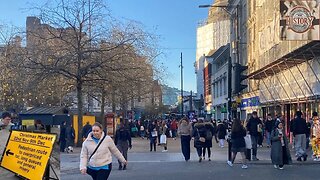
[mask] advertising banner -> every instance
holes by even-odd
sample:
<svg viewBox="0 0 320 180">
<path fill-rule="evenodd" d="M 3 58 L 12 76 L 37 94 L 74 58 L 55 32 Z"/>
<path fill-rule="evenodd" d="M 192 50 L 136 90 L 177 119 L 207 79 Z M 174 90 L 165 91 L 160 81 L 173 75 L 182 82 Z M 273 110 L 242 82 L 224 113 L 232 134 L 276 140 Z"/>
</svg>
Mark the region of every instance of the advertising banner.
<svg viewBox="0 0 320 180">
<path fill-rule="evenodd" d="M 280 0 L 280 36 L 281 40 L 320 40 L 319 11 L 320 0 Z"/>
</svg>

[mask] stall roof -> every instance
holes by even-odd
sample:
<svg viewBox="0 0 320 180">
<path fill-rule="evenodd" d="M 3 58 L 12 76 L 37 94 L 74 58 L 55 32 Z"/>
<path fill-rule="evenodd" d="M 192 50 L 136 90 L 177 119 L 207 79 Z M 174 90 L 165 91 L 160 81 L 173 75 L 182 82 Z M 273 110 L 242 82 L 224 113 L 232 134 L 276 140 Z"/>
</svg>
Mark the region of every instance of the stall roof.
<svg viewBox="0 0 320 180">
<path fill-rule="evenodd" d="M 34 107 L 36 108 L 32 108 L 22 113 L 23 114 L 63 114 L 64 107 Z"/>
</svg>

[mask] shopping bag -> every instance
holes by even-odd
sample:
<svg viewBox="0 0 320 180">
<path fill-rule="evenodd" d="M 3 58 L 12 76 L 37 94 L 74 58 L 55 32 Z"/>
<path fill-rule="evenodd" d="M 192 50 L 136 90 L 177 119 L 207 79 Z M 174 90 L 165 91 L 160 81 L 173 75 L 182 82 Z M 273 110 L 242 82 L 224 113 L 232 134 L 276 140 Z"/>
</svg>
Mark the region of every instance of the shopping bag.
<svg viewBox="0 0 320 180">
<path fill-rule="evenodd" d="M 162 134 L 160 137 L 160 144 L 166 144 L 167 139 L 166 135 Z"/>
<path fill-rule="evenodd" d="M 152 131 L 151 134 L 152 137 L 157 137 L 158 135 L 157 136 L 157 131 Z"/>
<path fill-rule="evenodd" d="M 251 137 L 248 133 L 244 138 L 246 146 L 246 149 L 252 149 L 252 144 Z"/>
</svg>

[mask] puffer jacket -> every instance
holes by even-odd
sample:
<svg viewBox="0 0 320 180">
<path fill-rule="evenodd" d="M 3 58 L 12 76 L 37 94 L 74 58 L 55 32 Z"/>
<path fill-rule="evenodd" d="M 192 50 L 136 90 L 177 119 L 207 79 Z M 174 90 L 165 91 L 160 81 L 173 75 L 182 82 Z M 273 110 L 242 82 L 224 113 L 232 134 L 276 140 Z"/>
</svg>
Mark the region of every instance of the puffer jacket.
<svg viewBox="0 0 320 180">
<path fill-rule="evenodd" d="M 194 138 L 194 147 L 196 148 L 200 148 L 205 146 L 205 142 L 201 142 L 200 139 L 200 137 L 206 138 L 206 130 L 205 123 L 196 123 L 194 126 L 192 135 Z"/>
<path fill-rule="evenodd" d="M 98 167 L 110 164 L 112 161 L 112 154 L 123 163 L 126 161 L 125 159 L 119 150 L 118 150 L 110 136 L 106 136 L 105 138 L 95 153 L 91 158 L 89 161 L 89 158 L 95 149 L 98 144 L 96 144 L 94 140 L 92 138 L 92 132 L 90 132 L 87 138 L 83 143 L 81 152 L 80 157 L 80 170 L 83 169 L 87 169 L 88 165 L 92 167 Z M 104 131 L 99 141 L 100 142 L 104 135 Z"/>
</svg>

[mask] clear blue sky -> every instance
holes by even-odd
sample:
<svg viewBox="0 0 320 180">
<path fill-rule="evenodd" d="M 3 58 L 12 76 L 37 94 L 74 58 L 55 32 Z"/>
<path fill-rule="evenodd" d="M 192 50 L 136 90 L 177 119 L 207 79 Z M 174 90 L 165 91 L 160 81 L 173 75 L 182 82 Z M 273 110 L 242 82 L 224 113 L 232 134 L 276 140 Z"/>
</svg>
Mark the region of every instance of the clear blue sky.
<svg viewBox="0 0 320 180">
<path fill-rule="evenodd" d="M 159 44 L 163 49 L 160 50 L 164 53 L 160 60 L 167 69 L 168 76 L 164 81 L 170 86 L 175 87 L 180 89 L 180 71 L 179 67 L 180 61 L 180 53 L 183 52 L 184 76 L 184 89 L 190 91 L 196 91 L 196 80 L 193 65 L 195 61 L 196 49 L 196 29 L 200 20 L 207 19 L 208 9 L 197 8 L 200 4 L 211 4 L 214 0 L 131 0 L 106 0 L 109 9 L 114 17 L 122 19 L 128 19 L 137 21 L 143 24 L 146 30 L 160 36 Z M 37 15 L 24 9 L 31 6 L 27 3 L 32 1 L 16 0 L 12 0 L 10 1 L 5 1 L 0 7 L 0 21 L 21 27 L 25 27 L 26 16 L 31 15 Z M 39 3 L 44 0 L 39 1 L 34 1 L 35 2 Z"/>
</svg>

